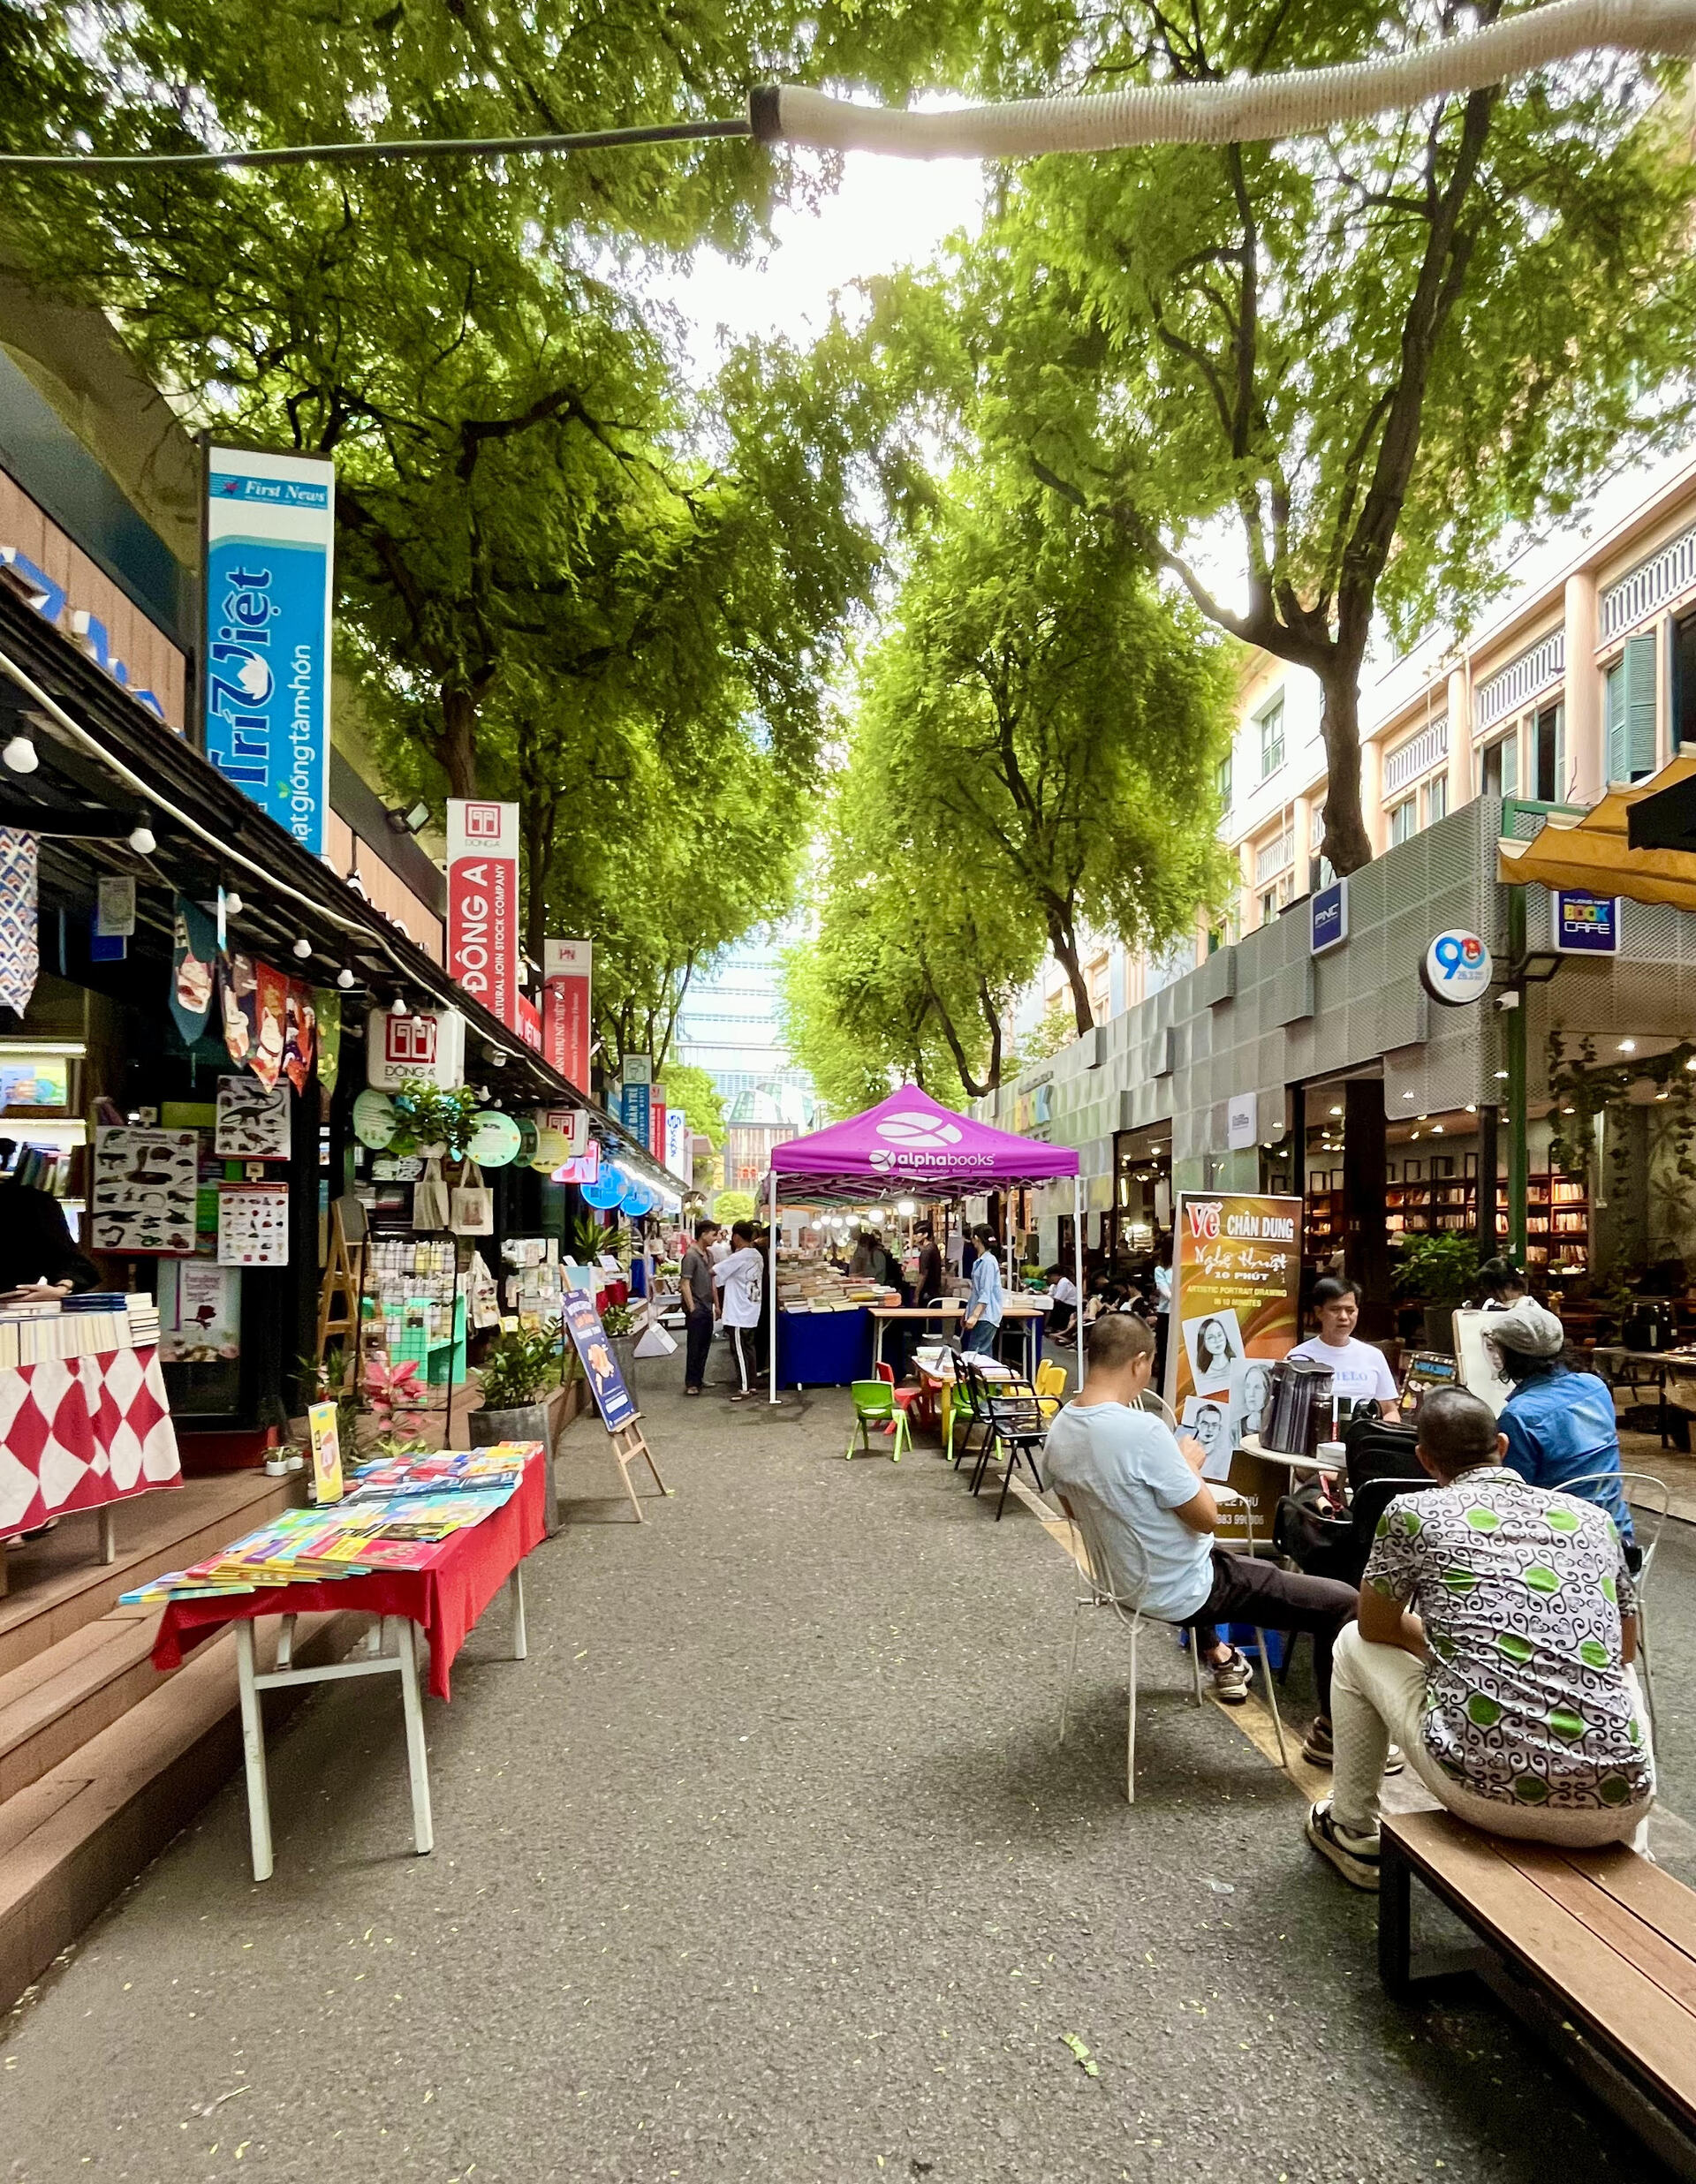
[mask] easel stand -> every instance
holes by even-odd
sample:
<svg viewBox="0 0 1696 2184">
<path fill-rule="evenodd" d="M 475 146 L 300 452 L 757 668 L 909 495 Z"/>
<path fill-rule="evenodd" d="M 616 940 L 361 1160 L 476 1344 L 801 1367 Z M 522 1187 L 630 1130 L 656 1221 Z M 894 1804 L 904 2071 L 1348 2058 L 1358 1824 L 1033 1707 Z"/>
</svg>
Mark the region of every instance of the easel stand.
<svg viewBox="0 0 1696 2184">
<path fill-rule="evenodd" d="M 332 1337 L 340 1337 L 343 1343 L 343 1386 L 359 1383 L 362 1338 L 362 1293 L 365 1251 L 364 1243 L 349 1243 L 341 1202 L 337 1200 L 330 1207 L 329 1258 L 320 1293 L 315 1351 L 316 1363 L 322 1366 Z"/>
<path fill-rule="evenodd" d="M 640 1416 L 639 1412 L 622 1428 L 610 1431 L 610 1437 L 624 1484 L 639 1522 L 646 1522 L 630 1473 L 630 1465 L 640 1458 L 646 1461 L 659 1495 L 670 1494 L 640 1430 Z"/>
</svg>

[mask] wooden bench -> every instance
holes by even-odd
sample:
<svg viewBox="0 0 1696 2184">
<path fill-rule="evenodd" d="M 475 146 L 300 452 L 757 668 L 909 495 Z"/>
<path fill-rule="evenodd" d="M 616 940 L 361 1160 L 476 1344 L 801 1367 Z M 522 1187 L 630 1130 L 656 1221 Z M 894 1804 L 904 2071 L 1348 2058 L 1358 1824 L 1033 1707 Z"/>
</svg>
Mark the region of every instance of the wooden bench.
<svg viewBox="0 0 1696 2184">
<path fill-rule="evenodd" d="M 1384 1986 L 1403 1999 L 1435 1980 L 1473 1972 L 1562 2056 L 1594 2094 L 1607 2103 L 1676 2175 L 1696 2180 L 1696 1893 L 1624 1846 L 1582 1852 L 1484 1835 L 1444 1813 L 1427 1810 L 1382 1817 L 1378 1960 Z M 1411 1954 L 1411 1878 L 1414 1875 L 1470 1927 L 1486 1946 L 1413 1962 Z"/>
</svg>

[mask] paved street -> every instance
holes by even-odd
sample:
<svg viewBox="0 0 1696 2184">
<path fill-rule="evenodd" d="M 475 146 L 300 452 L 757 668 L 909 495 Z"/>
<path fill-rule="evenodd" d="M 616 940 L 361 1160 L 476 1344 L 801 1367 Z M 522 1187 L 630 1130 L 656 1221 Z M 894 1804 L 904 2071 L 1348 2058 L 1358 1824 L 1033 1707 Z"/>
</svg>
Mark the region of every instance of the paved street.
<svg viewBox="0 0 1696 2184">
<path fill-rule="evenodd" d="M 398 1701 L 366 1685 L 328 1689 L 276 1740 L 277 1878 L 253 1887 L 236 1786 L 156 1863 L 8 2031 L 0 2075 L 0 2176 L 27 2180 L 348 2179 L 348 2184 L 615 2184 L 746 2180 L 1210 2180 L 1272 2184 L 1652 2173 L 1491 2007 L 1392 2008 L 1375 1984 L 1373 1904 L 1347 1892 L 1301 1843 L 1299 1796 L 1218 1710 L 1188 1708 L 1177 1651 L 1147 1649 L 1139 1803 L 1124 1802 L 1122 1651 L 1102 1628 L 1086 1636 L 1076 1736 L 1055 1748 L 1071 1579 L 1063 1551 L 1023 1509 L 998 1526 L 934 1455 L 845 1465 L 846 1399 L 829 1391 L 777 1410 L 644 1394 L 662 1463 L 677 1491 L 639 1530 L 611 1500 L 573 1501 L 568 1530 L 532 1560 L 529 1662 L 511 1663 L 498 1602 L 429 1715 L 438 1850 L 411 1855 Z M 1688 1534 L 1675 1539 L 1659 1576 L 1669 1791 L 1690 1802 L 1692 1739 L 1672 1669 L 1686 1650 L 1672 1601 L 1696 1576 Z M 589 1425 L 570 1436 L 575 1487 L 606 1493 Z"/>
</svg>

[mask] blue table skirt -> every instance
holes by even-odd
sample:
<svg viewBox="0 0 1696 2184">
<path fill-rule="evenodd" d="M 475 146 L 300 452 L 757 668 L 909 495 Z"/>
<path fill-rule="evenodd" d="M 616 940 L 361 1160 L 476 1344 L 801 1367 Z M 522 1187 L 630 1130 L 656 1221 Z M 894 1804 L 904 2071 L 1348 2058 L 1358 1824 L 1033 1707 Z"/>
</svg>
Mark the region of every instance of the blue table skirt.
<svg viewBox="0 0 1696 2184">
<path fill-rule="evenodd" d="M 778 1318 L 778 1386 L 846 1386 L 856 1379 L 872 1378 L 872 1325 L 868 1311 L 862 1308 L 849 1311 L 825 1313 L 780 1311 Z"/>
</svg>

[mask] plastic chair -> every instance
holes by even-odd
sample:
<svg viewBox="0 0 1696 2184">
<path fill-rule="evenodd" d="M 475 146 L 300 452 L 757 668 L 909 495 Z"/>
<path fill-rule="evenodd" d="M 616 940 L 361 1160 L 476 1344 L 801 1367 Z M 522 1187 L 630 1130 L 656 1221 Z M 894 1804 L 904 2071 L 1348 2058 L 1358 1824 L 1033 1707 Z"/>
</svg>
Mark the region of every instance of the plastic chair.
<svg viewBox="0 0 1696 2184">
<path fill-rule="evenodd" d="M 1087 1588 L 1074 1599 L 1072 1630 L 1064 1689 L 1059 1742 L 1064 1742 L 1069 1715 L 1070 1694 L 1075 1671 L 1081 1612 L 1091 1607 L 1108 1609 L 1128 1631 L 1131 1638 L 1126 1757 L 1126 1800 L 1134 1803 L 1139 1639 L 1146 1617 L 1141 1605 L 1151 1576 L 1146 1549 L 1135 1533 L 1122 1527 L 1117 1534 L 1134 1588 L 1129 1595 L 1117 1594 L 1107 1576 L 1110 1565 L 1105 1553 L 1102 1515 L 1089 1496 L 1072 1486 L 1055 1495 L 1084 1552 L 1074 1555 Z M 1287 1753 L 1264 1632 L 1255 1629 L 1267 1694 L 1276 1732 L 1280 1769 L 1287 1765 Z M 1193 1629 L 1189 1633 L 1193 1697 L 1198 1706 L 1203 1703 L 1199 1647 Z"/>
<path fill-rule="evenodd" d="M 1579 1490 L 1618 1478 L 1624 1490 L 1633 1485 L 1646 1491 L 1644 1506 L 1632 1506 L 1633 1530 L 1641 1561 L 1632 1578 L 1638 1603 L 1638 1659 L 1653 1739 L 1658 1737 L 1649 1653 L 1646 1595 L 1654 1561 L 1670 1512 L 1671 1489 L 1668 1483 L 1648 1473 L 1623 1471 L 1594 1472 L 1564 1482 L 1558 1491 L 1591 1500 Z"/>
<path fill-rule="evenodd" d="M 854 1457 L 856 1433 L 862 1451 L 870 1455 L 869 1430 L 873 1425 L 882 1426 L 893 1434 L 891 1461 L 898 1462 L 904 1448 L 912 1445 L 905 1411 L 896 1405 L 893 1387 L 884 1379 L 854 1380 L 851 1391 L 854 1411 L 854 1425 L 844 1455 L 846 1461 Z"/>
<path fill-rule="evenodd" d="M 886 1383 L 894 1392 L 894 1400 L 897 1407 L 905 1412 L 921 1396 L 923 1390 L 916 1385 L 903 1387 L 897 1382 L 892 1366 L 881 1360 L 874 1367 L 876 1377 Z"/>
<path fill-rule="evenodd" d="M 1053 1361 L 1043 1361 L 1038 1367 L 1034 1385 L 1036 1398 L 1045 1420 L 1050 1423 L 1061 1409 L 1066 1388 L 1067 1375 L 1064 1368 Z"/>
</svg>

